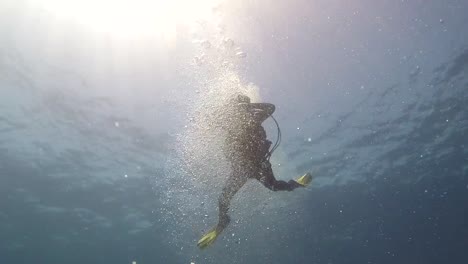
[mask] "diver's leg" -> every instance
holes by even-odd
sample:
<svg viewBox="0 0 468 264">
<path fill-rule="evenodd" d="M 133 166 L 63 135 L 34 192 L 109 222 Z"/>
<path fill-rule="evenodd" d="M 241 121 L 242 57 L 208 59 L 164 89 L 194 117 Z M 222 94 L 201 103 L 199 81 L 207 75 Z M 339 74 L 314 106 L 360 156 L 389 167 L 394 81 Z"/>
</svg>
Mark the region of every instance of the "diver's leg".
<svg viewBox="0 0 468 264">
<path fill-rule="evenodd" d="M 243 172 L 242 168 L 245 166 L 238 166 L 239 169 L 235 169 L 234 166 L 232 173 L 228 179 L 225 185 L 219 198 L 219 217 L 218 224 L 213 228 L 202 236 L 197 245 L 202 249 L 207 247 L 213 243 L 222 231 L 226 228 L 230 221 L 228 214 L 229 207 L 230 201 L 238 190 L 243 186 L 248 179 L 246 175 L 241 172 Z"/>
<path fill-rule="evenodd" d="M 213 243 L 222 231 L 226 228 L 230 221 L 228 214 L 229 207 L 230 201 L 238 190 L 244 185 L 247 180 L 247 178 L 244 174 L 238 173 L 242 171 L 233 169 L 233 171 L 226 183 L 219 198 L 219 217 L 218 224 L 213 228 L 202 236 L 197 245 L 202 249 L 206 248 Z"/>
<path fill-rule="evenodd" d="M 302 185 L 293 180 L 290 180 L 287 182 L 281 180 L 277 180 L 275 179 L 273 171 L 271 167 L 271 163 L 268 161 L 263 161 L 260 169 L 259 170 L 259 175 L 256 176 L 256 179 L 260 181 L 264 186 L 273 191 L 291 191 L 299 187 L 303 187 Z"/>
<path fill-rule="evenodd" d="M 248 178 L 246 176 L 240 169 L 233 168 L 232 174 L 228 179 L 223 189 L 218 201 L 219 207 L 219 214 L 218 227 L 223 229 L 229 224 L 230 220 L 228 213 L 230 202 L 234 196 L 242 187 L 246 182 Z"/>
</svg>

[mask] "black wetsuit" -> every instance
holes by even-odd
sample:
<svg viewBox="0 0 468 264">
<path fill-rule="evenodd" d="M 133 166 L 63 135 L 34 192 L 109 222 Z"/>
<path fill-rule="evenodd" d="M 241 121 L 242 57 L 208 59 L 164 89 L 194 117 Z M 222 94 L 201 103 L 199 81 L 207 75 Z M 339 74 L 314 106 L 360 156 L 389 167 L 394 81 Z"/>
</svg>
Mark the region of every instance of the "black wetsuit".
<svg viewBox="0 0 468 264">
<path fill-rule="evenodd" d="M 292 179 L 288 182 L 275 179 L 268 157 L 271 142 L 267 139 L 265 131 L 261 124 L 275 111 L 275 105 L 267 103 L 246 103 L 242 107 L 238 108 L 237 117 L 233 119 L 238 121 L 228 130 L 225 153 L 232 166 L 232 171 L 225 185 L 219 198 L 219 221 L 218 226 L 222 228 L 228 225 L 229 221 L 228 213 L 230 201 L 236 193 L 250 178 L 256 179 L 269 189 L 275 191 L 289 191 L 302 186 Z"/>
</svg>

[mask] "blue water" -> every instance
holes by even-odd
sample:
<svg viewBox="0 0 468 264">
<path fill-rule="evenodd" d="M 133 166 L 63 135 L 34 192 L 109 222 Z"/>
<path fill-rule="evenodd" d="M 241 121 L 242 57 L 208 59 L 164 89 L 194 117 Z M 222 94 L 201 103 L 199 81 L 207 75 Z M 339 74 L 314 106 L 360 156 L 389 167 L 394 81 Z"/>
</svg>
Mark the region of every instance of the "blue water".
<svg viewBox="0 0 468 264">
<path fill-rule="evenodd" d="M 163 40 L 160 35 L 144 36 L 135 35 L 117 36 L 115 32 L 102 32 L 37 7 L 30 1 L 4 1 L 0 3 L 0 263 L 300 263 L 465 263 L 468 258 L 468 106 L 468 3 L 464 1 L 337 1 L 260 1 L 226 1 L 211 10 L 218 19 L 197 22 L 195 26 L 176 24 L 173 35 Z M 310 187 L 285 193 L 271 192 L 252 180 L 234 198 L 231 209 L 232 223 L 211 247 L 201 252 L 195 244 L 203 233 L 216 223 L 217 201 L 229 168 L 221 152 L 222 132 L 216 129 L 217 113 L 229 97 L 239 92 L 246 93 L 255 100 L 276 104 L 275 116 L 281 126 L 283 141 L 271 160 L 278 179 L 288 180 L 311 170 L 315 178 Z M 276 127 L 270 119 L 265 124 L 269 138 L 276 140 Z"/>
</svg>

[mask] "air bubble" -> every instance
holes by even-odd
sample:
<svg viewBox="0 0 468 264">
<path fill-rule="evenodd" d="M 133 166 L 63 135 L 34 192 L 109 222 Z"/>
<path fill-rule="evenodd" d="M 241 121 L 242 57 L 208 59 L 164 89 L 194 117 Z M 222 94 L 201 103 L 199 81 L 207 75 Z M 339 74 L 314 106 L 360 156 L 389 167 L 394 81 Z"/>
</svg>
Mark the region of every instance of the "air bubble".
<svg viewBox="0 0 468 264">
<path fill-rule="evenodd" d="M 226 48 L 232 48 L 234 45 L 234 41 L 232 39 L 228 38 L 226 39 L 225 40 L 224 38 L 223 43 Z"/>
<path fill-rule="evenodd" d="M 208 49 L 211 47 L 211 43 L 207 40 L 204 40 L 200 43 L 203 48 Z"/>
<path fill-rule="evenodd" d="M 198 66 L 200 66 L 202 63 L 202 61 L 200 57 L 196 56 L 194 58 L 194 63 Z"/>
<path fill-rule="evenodd" d="M 236 56 L 240 58 L 245 58 L 247 56 L 245 52 L 241 51 L 240 51 L 236 53 Z"/>
</svg>

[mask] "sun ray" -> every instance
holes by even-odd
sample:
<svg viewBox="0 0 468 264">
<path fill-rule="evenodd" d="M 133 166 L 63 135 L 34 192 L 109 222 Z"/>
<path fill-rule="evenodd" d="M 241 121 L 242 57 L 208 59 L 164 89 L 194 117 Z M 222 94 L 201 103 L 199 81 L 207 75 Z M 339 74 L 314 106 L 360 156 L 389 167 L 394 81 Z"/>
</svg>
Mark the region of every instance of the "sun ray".
<svg viewBox="0 0 468 264">
<path fill-rule="evenodd" d="M 152 36 L 164 37 L 169 38 L 174 35 L 177 25 L 184 24 L 190 26 L 198 20 L 203 20 L 210 21 L 213 9 L 219 2 L 219 0 L 204 0 L 200 1 L 186 0 L 173 0 L 169 1 L 165 0 L 32 0 L 33 4 L 45 10 L 56 17 L 73 21 L 89 29 L 102 33 L 107 33 L 113 35 L 127 37 Z"/>
</svg>

